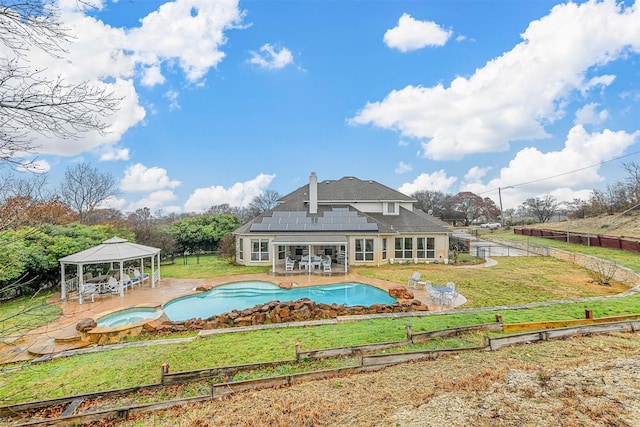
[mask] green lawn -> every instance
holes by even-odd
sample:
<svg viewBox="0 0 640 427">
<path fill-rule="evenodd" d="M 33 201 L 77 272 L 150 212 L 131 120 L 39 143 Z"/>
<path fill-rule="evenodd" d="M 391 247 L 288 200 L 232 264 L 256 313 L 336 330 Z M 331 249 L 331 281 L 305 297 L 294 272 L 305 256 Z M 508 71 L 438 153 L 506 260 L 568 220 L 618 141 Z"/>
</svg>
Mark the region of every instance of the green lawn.
<svg viewBox="0 0 640 427">
<path fill-rule="evenodd" d="M 580 253 L 593 256 L 611 261 L 636 271 L 640 271 L 640 256 L 636 253 L 627 252 L 614 249 L 573 244 L 548 238 L 535 237 L 516 234 L 511 230 L 501 230 L 501 231 L 488 233 L 481 236 L 483 238 L 501 240 L 511 240 L 521 242 L 528 242 L 533 245 L 544 246 L 565 250 L 571 252 Z"/>
</svg>

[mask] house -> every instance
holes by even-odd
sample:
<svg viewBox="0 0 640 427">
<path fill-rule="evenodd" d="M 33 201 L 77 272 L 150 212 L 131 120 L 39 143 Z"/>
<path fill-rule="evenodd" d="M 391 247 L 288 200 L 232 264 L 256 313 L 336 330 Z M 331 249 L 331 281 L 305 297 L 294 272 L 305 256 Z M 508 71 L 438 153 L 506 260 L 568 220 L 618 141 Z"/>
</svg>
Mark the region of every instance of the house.
<svg viewBox="0 0 640 427">
<path fill-rule="evenodd" d="M 449 231 L 446 223 L 415 208 L 416 200 L 375 181 L 349 177 L 318 182 L 316 174 L 312 173 L 308 184 L 301 187 L 278 200 L 276 207 L 263 213 L 235 231 L 236 241 L 236 261 L 242 265 L 272 265 L 272 271 L 284 270 L 285 261 L 295 259 L 298 263 L 311 271 L 312 265 L 306 262 L 300 263 L 303 257 L 330 257 L 334 263 L 333 271 L 347 271 L 349 265 L 380 265 L 392 263 L 443 261 L 449 257 Z"/>
</svg>

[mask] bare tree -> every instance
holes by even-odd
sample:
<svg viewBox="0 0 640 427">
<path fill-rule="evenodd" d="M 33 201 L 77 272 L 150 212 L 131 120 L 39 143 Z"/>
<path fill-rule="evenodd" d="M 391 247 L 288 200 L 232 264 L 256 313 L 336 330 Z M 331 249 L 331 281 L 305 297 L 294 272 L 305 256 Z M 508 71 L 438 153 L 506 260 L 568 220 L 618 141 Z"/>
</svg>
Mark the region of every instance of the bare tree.
<svg viewBox="0 0 640 427">
<path fill-rule="evenodd" d="M 88 222 L 93 212 L 99 204 L 109 198 L 119 194 L 116 179 L 110 174 L 106 172 L 101 172 L 87 163 L 80 163 L 66 169 L 64 178 L 60 185 L 60 193 L 63 200 L 73 209 L 78 213 L 80 222 L 84 223 Z"/>
<path fill-rule="evenodd" d="M 246 213 L 252 218 L 258 215 L 275 207 L 280 196 L 278 192 L 273 190 L 266 190 L 265 192 L 253 198 L 249 205 Z"/>
<path fill-rule="evenodd" d="M 549 221 L 558 210 L 559 204 L 554 196 L 550 195 L 546 195 L 543 197 L 539 197 L 527 199 L 524 204 L 528 207 L 531 214 L 535 217 L 542 223 Z"/>
<path fill-rule="evenodd" d="M 451 196 L 440 191 L 430 190 L 418 191 L 410 195 L 417 200 L 416 207 L 429 214 L 434 216 L 439 217 L 446 212 L 451 201 Z"/>
<path fill-rule="evenodd" d="M 586 268 L 588 274 L 591 278 L 593 282 L 602 285 L 610 286 L 613 278 L 618 270 L 618 266 L 615 262 L 611 262 L 603 259 L 594 258 Z"/>
<path fill-rule="evenodd" d="M 630 199 L 630 204 L 636 204 L 640 203 L 640 163 L 634 162 L 629 163 L 624 163 L 623 166 L 627 173 L 626 183 L 627 187 L 627 192 Z"/>
<path fill-rule="evenodd" d="M 62 57 L 65 53 L 64 45 L 72 39 L 59 21 L 57 11 L 52 0 L 26 0 L 16 1 L 0 0 L 0 41 L 13 53 L 13 57 L 4 56 L 0 57 L 0 164 L 19 165 L 32 168 L 33 163 L 24 160 L 19 156 L 37 150 L 36 134 L 63 139 L 77 138 L 80 133 L 94 131 L 104 134 L 109 126 L 102 119 L 117 110 L 120 99 L 103 87 L 93 86 L 86 82 L 70 83 L 59 76 L 53 79 L 46 76 L 45 70 L 33 68 L 24 58 L 32 48 L 39 49 L 55 57 Z"/>
</svg>

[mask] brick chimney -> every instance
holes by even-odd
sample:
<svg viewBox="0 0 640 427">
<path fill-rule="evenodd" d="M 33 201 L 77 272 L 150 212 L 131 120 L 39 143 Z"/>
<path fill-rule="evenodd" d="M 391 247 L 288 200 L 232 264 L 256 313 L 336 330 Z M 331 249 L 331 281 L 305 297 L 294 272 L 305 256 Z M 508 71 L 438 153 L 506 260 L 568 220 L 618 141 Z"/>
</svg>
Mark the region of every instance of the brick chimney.
<svg viewBox="0 0 640 427">
<path fill-rule="evenodd" d="M 312 172 L 310 177 L 309 186 L 309 214 L 317 214 L 318 208 L 317 177 L 315 172 Z"/>
</svg>

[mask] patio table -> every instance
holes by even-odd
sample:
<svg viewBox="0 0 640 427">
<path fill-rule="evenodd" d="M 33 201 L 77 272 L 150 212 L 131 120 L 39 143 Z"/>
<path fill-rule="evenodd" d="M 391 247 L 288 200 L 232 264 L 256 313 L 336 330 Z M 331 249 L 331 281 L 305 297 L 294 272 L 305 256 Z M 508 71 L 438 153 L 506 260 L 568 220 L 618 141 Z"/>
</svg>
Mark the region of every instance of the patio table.
<svg viewBox="0 0 640 427">
<path fill-rule="evenodd" d="M 433 294 L 431 295 L 435 302 L 439 304 L 442 304 L 445 299 L 445 294 L 450 293 L 454 291 L 455 290 L 451 288 L 446 286 L 431 286 L 431 290 Z"/>
<path fill-rule="evenodd" d="M 309 258 L 302 258 L 302 259 L 299 263 L 299 269 L 306 269 L 309 264 L 311 265 L 313 269 L 317 268 L 321 268 L 320 267 L 322 261 L 322 258 L 313 256 L 310 261 Z"/>
<path fill-rule="evenodd" d="M 86 280 L 86 283 L 98 283 L 106 281 L 106 279 L 109 277 L 106 275 L 98 275 L 100 276 L 93 277 L 90 279 Z"/>
</svg>

